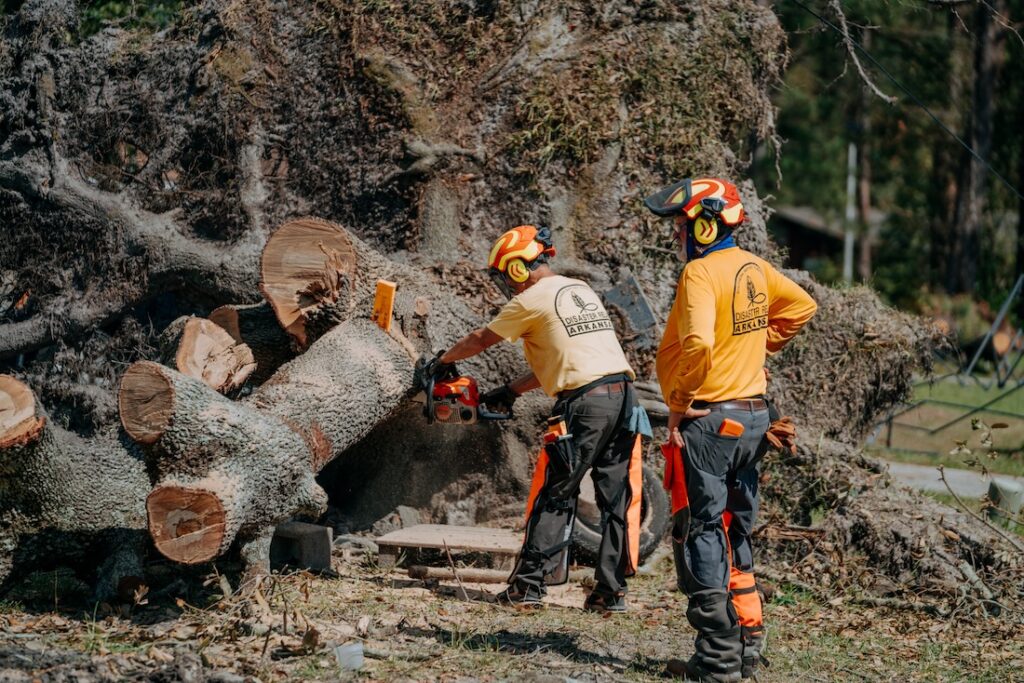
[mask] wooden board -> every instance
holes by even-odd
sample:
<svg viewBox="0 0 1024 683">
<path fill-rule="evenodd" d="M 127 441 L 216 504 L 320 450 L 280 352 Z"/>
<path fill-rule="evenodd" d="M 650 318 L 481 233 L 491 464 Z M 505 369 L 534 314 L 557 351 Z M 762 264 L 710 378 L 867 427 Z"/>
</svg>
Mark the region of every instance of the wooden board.
<svg viewBox="0 0 1024 683">
<path fill-rule="evenodd" d="M 418 548 L 443 549 L 446 543 L 451 552 L 466 551 L 486 552 L 503 555 L 516 555 L 522 546 L 522 533 L 503 529 L 465 526 L 421 524 L 388 533 L 376 539 L 380 554 L 380 563 L 385 566 L 393 565 L 395 559 L 402 548 Z"/>
</svg>

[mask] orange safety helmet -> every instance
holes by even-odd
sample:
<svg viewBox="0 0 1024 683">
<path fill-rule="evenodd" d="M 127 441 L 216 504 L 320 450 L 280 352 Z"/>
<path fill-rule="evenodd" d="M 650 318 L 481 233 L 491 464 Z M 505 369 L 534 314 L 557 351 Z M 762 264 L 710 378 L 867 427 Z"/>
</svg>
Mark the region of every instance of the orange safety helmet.
<svg viewBox="0 0 1024 683">
<path fill-rule="evenodd" d="M 521 225 L 506 232 L 494 243 L 488 258 L 488 272 L 501 291 L 510 298 L 515 294 L 510 282 L 520 284 L 528 281 L 530 272 L 556 254 L 552 241 L 551 232 L 548 228 L 529 225 Z"/>
<path fill-rule="evenodd" d="M 735 227 L 745 220 L 745 212 L 736 185 L 724 180 L 715 178 L 688 178 L 673 184 L 646 198 L 643 203 L 656 215 L 662 217 L 675 217 L 684 222 L 697 248 L 704 251 L 727 238 Z"/>
</svg>

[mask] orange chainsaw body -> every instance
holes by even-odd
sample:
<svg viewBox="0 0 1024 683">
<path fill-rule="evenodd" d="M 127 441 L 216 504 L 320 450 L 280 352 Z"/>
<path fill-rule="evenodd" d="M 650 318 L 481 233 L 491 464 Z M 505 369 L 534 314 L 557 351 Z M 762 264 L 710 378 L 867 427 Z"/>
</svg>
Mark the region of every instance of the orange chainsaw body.
<svg viewBox="0 0 1024 683">
<path fill-rule="evenodd" d="M 431 394 L 432 401 L 433 421 L 452 424 L 472 424 L 478 422 L 480 397 L 477 383 L 472 377 L 462 376 L 451 379 L 435 381 Z"/>
</svg>

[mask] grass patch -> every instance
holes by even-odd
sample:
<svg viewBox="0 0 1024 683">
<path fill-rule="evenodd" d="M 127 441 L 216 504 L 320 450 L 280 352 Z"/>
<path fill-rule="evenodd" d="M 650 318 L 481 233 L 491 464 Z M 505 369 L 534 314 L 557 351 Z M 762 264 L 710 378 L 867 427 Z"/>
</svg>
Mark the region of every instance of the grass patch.
<svg viewBox="0 0 1024 683">
<path fill-rule="evenodd" d="M 984 468 L 994 473 L 1024 477 L 1024 387 L 983 387 L 973 381 L 960 382 L 955 376 L 931 383 L 925 382 L 915 385 L 911 400 L 913 407 L 896 416 L 890 427 L 882 426 L 871 449 L 879 456 L 896 461 L 934 466 L 941 465 L 957 468 L 973 468 L 980 472 Z M 991 430 L 991 440 L 986 442 L 987 430 L 971 427 L 975 420 L 990 426 L 1002 424 L 1003 428 Z M 961 441 L 971 453 L 958 448 Z"/>
<path fill-rule="evenodd" d="M 990 409 L 1011 413 L 1024 419 L 1024 387 L 1015 387 L 1010 385 L 1000 388 L 993 386 L 985 388 L 973 381 L 967 381 L 962 384 L 954 377 L 931 383 L 924 383 L 916 385 L 913 390 L 913 401 L 930 400 L 943 401 L 973 407 L 978 407 L 995 400 Z"/>
<path fill-rule="evenodd" d="M 946 505 L 958 510 L 963 509 L 957 501 L 955 497 L 947 493 L 922 491 L 922 493 Z M 961 500 L 966 508 L 976 513 L 981 514 L 987 518 L 987 513 L 983 511 L 983 502 L 980 500 L 961 496 Z M 1024 537 L 1024 525 L 999 524 L 1000 528 L 1006 528 Z"/>
</svg>

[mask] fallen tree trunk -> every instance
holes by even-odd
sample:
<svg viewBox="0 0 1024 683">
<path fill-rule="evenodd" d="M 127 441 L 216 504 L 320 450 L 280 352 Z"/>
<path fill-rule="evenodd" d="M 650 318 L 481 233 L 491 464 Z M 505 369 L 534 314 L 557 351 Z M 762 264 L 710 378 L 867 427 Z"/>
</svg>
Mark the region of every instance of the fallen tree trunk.
<svg viewBox="0 0 1024 683">
<path fill-rule="evenodd" d="M 97 438 L 87 442 L 51 424 L 27 386 L 9 375 L 0 375 L 0 595 L 30 572 L 63 565 L 72 567 L 81 576 L 94 584 L 97 597 L 131 599 L 131 587 L 141 584 L 143 555 L 146 543 L 144 497 L 149 485 L 142 459 L 114 439 Z"/>
<path fill-rule="evenodd" d="M 122 424 L 130 437 L 146 447 L 158 482 L 148 497 L 149 529 L 158 549 L 168 558 L 185 563 L 205 562 L 226 553 L 235 539 L 241 540 L 243 557 L 253 573 L 267 569 L 269 542 L 274 524 L 300 513 L 318 515 L 326 506 L 326 496 L 313 477 L 330 461 L 360 441 L 397 411 L 414 390 L 412 369 L 419 354 L 434 351 L 436 339 L 450 340 L 479 324 L 479 318 L 420 271 L 391 262 L 336 225 L 304 218 L 318 228 L 305 234 L 315 245 L 336 234 L 335 243 L 351 244 L 359 276 L 351 278 L 352 292 L 370 294 L 379 275 L 399 281 L 394 323 L 390 335 L 368 319 L 370 299 L 354 307 L 338 299 L 314 302 L 291 322 L 343 315 L 352 316 L 321 336 L 302 354 L 284 365 L 250 395 L 234 404 L 195 380 L 156 363 L 140 362 L 131 366 L 122 378 L 118 401 Z M 305 281 L 322 282 L 333 276 L 337 261 L 326 257 L 311 264 L 308 258 L 296 262 Z M 489 356 L 489 363 L 505 364 L 513 374 L 522 362 L 505 357 L 516 352 L 510 347 Z M 305 253 L 293 239 L 290 248 L 300 253 Z M 294 223 L 282 227 L 288 234 Z"/>
<path fill-rule="evenodd" d="M 163 332 L 159 341 L 163 362 L 188 376 L 199 380 L 219 393 L 227 394 L 241 387 L 257 367 L 252 352 L 244 342 L 237 341 L 228 332 L 212 321 L 192 316 L 178 318 Z"/>
<path fill-rule="evenodd" d="M 126 432 L 139 443 L 151 445 L 152 466 L 158 474 L 157 484 L 148 497 L 149 529 L 158 549 L 168 558 L 185 563 L 206 562 L 226 552 L 237 536 L 243 543 L 243 556 L 251 570 L 266 570 L 273 525 L 299 513 L 320 515 L 326 507 L 326 496 L 313 477 L 329 461 L 358 440 L 396 409 L 412 390 L 412 361 L 405 347 L 363 317 L 347 321 L 323 337 L 304 354 L 279 369 L 275 376 L 242 402 L 232 403 L 198 382 L 168 368 L 149 362 L 136 363 L 125 373 L 118 398 Z"/>
</svg>

